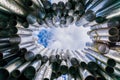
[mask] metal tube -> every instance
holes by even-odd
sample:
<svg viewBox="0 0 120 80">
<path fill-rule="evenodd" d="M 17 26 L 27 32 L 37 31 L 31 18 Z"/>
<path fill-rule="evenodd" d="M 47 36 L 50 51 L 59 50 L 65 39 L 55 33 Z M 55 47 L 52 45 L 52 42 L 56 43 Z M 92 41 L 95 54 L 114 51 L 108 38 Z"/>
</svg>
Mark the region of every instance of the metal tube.
<svg viewBox="0 0 120 80">
<path fill-rule="evenodd" d="M 120 76 L 120 71 L 112 67 L 108 66 L 107 66 L 104 64 L 100 64 L 101 68 L 109 74 L 113 74 L 117 76 Z"/>
<path fill-rule="evenodd" d="M 55 51 L 51 49 L 50 48 L 46 54 L 43 54 L 48 57 L 49 60 L 51 55 L 51 54 Z"/>
<path fill-rule="evenodd" d="M 25 8 L 23 9 L 28 9 L 33 10 L 37 8 L 37 5 L 32 2 L 34 1 L 35 3 L 35 0 L 21 0 L 23 1 L 19 0 L 15 0 L 17 4 L 23 7 Z"/>
<path fill-rule="evenodd" d="M 76 75 L 77 70 L 71 63 L 67 58 L 67 64 L 69 69 L 68 70 L 69 74 L 73 75 L 72 76 Z"/>
<path fill-rule="evenodd" d="M 39 3 L 40 0 L 32 0 L 32 2 L 36 5 L 38 6 L 36 7 L 42 7 Z"/>
<path fill-rule="evenodd" d="M 108 42 L 108 46 L 113 50 L 116 48 L 119 48 L 120 46 L 120 42 L 114 42 L 112 43 Z"/>
<path fill-rule="evenodd" d="M 45 21 L 41 19 L 37 19 L 38 22 L 40 26 L 39 27 L 39 28 L 42 27 L 48 28 L 49 27 L 45 22 Z"/>
<path fill-rule="evenodd" d="M 11 72 L 12 77 L 17 78 L 19 78 L 21 75 L 23 71 L 31 62 L 25 62 L 25 63 L 18 67 L 18 68 Z"/>
<path fill-rule="evenodd" d="M 37 0 L 39 4 L 40 7 L 44 7 L 43 4 L 44 3 L 40 0 Z"/>
<path fill-rule="evenodd" d="M 29 35 L 19 35 L 19 36 L 21 40 L 20 44 L 26 43 L 29 42 L 33 42 L 34 40 L 33 41 L 33 36 Z"/>
<path fill-rule="evenodd" d="M 20 37 L 18 35 L 14 35 L 11 37 L 2 37 L 0 38 L 0 42 L 8 42 L 12 44 L 13 43 L 19 43 L 20 41 Z M 18 41 L 17 42 L 17 40 L 18 40 Z"/>
<path fill-rule="evenodd" d="M 86 69 L 84 70 L 80 68 L 79 67 L 79 72 L 82 79 L 83 80 L 96 80 L 94 76 L 87 70 Z"/>
<path fill-rule="evenodd" d="M 54 23 L 55 27 L 59 27 L 60 25 L 61 17 L 57 16 L 53 16 L 53 25 Z"/>
<path fill-rule="evenodd" d="M 44 47 L 37 47 L 39 48 L 36 47 L 32 49 L 27 52 L 24 56 L 25 60 L 30 61 L 36 58 L 36 57 L 43 48 Z M 42 56 L 40 55 L 38 56 L 42 58 Z"/>
<path fill-rule="evenodd" d="M 30 24 L 36 27 L 39 27 L 39 23 L 37 21 L 37 17 L 35 15 L 31 14 L 29 14 L 26 18 L 29 24 Z"/>
<path fill-rule="evenodd" d="M 26 51 L 30 51 L 36 48 L 36 45 L 31 45 L 26 47 Z"/>
<path fill-rule="evenodd" d="M 81 15 L 77 14 L 74 13 L 73 16 L 74 19 L 72 23 L 74 23 L 72 24 L 76 23 L 77 20 L 80 19 Z"/>
<path fill-rule="evenodd" d="M 114 67 L 116 65 L 116 61 L 114 59 L 108 58 L 104 56 L 93 50 L 88 48 L 89 49 L 84 49 L 87 51 L 93 54 L 90 54 L 90 55 L 95 57 L 97 59 L 104 63 L 109 65 L 110 66 Z"/>
<path fill-rule="evenodd" d="M 0 11 L 2 11 L 2 10 L 9 13 L 10 11 L 7 9 L 1 6 L 0 7 Z"/>
<path fill-rule="evenodd" d="M 8 56 L 5 58 L 1 60 L 0 59 L 1 63 L 0 61 L 0 66 L 3 67 L 6 65 L 10 64 L 10 63 L 14 61 L 12 60 L 16 60 L 15 57 L 19 58 L 18 57 L 16 54 L 11 54 L 13 55 Z"/>
<path fill-rule="evenodd" d="M 52 19 L 50 17 L 46 17 L 45 20 L 45 21 L 49 27 L 54 27 L 55 25 L 53 23 Z"/>
<path fill-rule="evenodd" d="M 81 55 L 80 57 L 77 50 L 75 50 L 74 54 L 78 60 L 81 67 L 83 68 L 87 68 L 87 64 L 85 60 L 86 59 L 83 59 Z"/>
<path fill-rule="evenodd" d="M 72 4 L 70 2 L 66 2 L 65 5 L 65 9 L 70 10 L 72 8 Z"/>
<path fill-rule="evenodd" d="M 62 50 L 61 49 L 57 49 L 56 51 L 56 55 L 57 63 L 60 64 L 61 64 L 62 59 L 62 55 L 60 54 L 62 54 Z"/>
<path fill-rule="evenodd" d="M 46 16 L 47 15 L 45 9 L 41 7 L 42 8 L 37 9 L 36 11 L 37 15 L 39 18 L 37 19 L 44 19 Z"/>
<path fill-rule="evenodd" d="M 28 50 L 28 49 L 25 50 L 27 51 L 24 55 L 24 59 L 27 61 L 32 61 L 35 57 L 34 53 L 33 52 Z M 36 48 L 37 47 L 33 47 L 29 50 L 32 50 Z"/>
<path fill-rule="evenodd" d="M 67 61 L 63 60 L 62 61 L 60 65 L 59 70 L 63 75 L 66 74 L 67 74 L 68 70 Z"/>
<path fill-rule="evenodd" d="M 56 78 L 60 76 L 62 74 L 59 70 L 59 66 L 60 66 L 57 62 L 55 63 L 51 63 L 52 65 L 52 76 Z M 55 75 L 56 76 L 53 75 L 54 73 Z"/>
<path fill-rule="evenodd" d="M 55 11 L 57 8 L 57 4 L 55 3 L 53 3 L 51 8 L 53 8 L 51 9 Z"/>
<path fill-rule="evenodd" d="M 36 56 L 40 55 L 39 56 L 39 57 L 41 60 L 42 56 L 42 55 L 38 53 L 44 49 L 44 47 L 43 46 L 39 46 L 35 49 L 31 51 L 34 52 L 35 57 L 38 58 Z"/>
<path fill-rule="evenodd" d="M 93 0 L 86 8 L 86 10 L 87 12 L 90 8 L 91 7 L 100 0 Z"/>
<path fill-rule="evenodd" d="M 119 52 L 112 50 L 110 50 L 109 53 L 105 54 L 104 56 L 114 59 L 115 61 L 120 62 L 119 56 L 120 58 Z"/>
<path fill-rule="evenodd" d="M 118 36 L 119 32 L 120 31 L 116 28 L 115 27 L 111 28 L 107 28 L 101 29 L 90 31 L 87 33 L 89 36 Z"/>
<path fill-rule="evenodd" d="M 107 15 L 106 16 L 107 19 L 110 19 L 114 17 L 118 17 L 120 15 L 119 10 L 120 12 L 120 9 L 117 9 L 111 12 Z"/>
<path fill-rule="evenodd" d="M 105 56 L 109 58 L 111 58 L 118 62 L 118 63 L 115 64 L 117 65 L 113 66 L 118 69 L 120 69 L 120 63 L 119 65 L 120 60 L 119 59 L 120 55 L 118 53 L 110 51 L 109 53 L 104 55 Z"/>
<path fill-rule="evenodd" d="M 18 32 L 17 30 L 17 34 L 25 34 L 32 35 L 32 33 L 33 31 L 29 29 L 21 28 L 17 28 Z"/>
<path fill-rule="evenodd" d="M 115 27 L 119 25 L 118 21 L 113 22 L 115 21 L 111 22 L 111 24 L 107 22 L 104 23 L 91 26 L 91 30 L 95 30 L 98 29 L 111 27 Z M 110 24 L 110 25 L 109 26 L 109 24 Z"/>
<path fill-rule="evenodd" d="M 16 27 L 19 28 L 28 28 L 29 26 L 28 22 L 22 22 L 24 23 L 17 22 Z"/>
<path fill-rule="evenodd" d="M 77 26 L 81 26 L 93 21 L 94 19 L 95 21 L 96 16 L 94 12 L 90 10 L 86 12 L 81 18 L 76 21 L 75 25 Z"/>
<path fill-rule="evenodd" d="M 46 0 L 47 1 L 42 1 L 43 5 L 46 10 L 49 10 L 50 9 L 52 5 L 51 2 Z"/>
<path fill-rule="evenodd" d="M 101 0 L 100 3 L 95 6 L 96 7 L 91 8 L 89 8 L 95 12 L 99 12 L 98 11 L 107 7 L 108 7 L 113 4 L 114 1 L 115 3 L 115 0 L 105 0 L 107 1 Z"/>
<path fill-rule="evenodd" d="M 29 5 L 28 5 L 31 10 L 34 10 L 39 7 L 34 3 L 38 3 L 37 0 L 29 0 Z M 26 1 L 27 0 L 25 0 L 25 1 Z M 30 5 L 30 3 L 31 3 L 31 4 Z"/>
<path fill-rule="evenodd" d="M 9 52 L 4 52 L 2 53 L 1 51 L 0 55 L 0 59 L 2 59 L 10 55 L 12 54 Z"/>
<path fill-rule="evenodd" d="M 29 42 L 27 43 L 17 45 L 20 47 L 18 48 L 24 48 L 29 47 L 34 45 L 34 42 Z"/>
<path fill-rule="evenodd" d="M 7 70 L 11 73 L 14 69 L 18 67 L 24 63 L 24 59 L 18 58 L 20 59 L 16 60 L 17 61 L 9 65 L 7 65 L 5 66 L 6 70 Z"/>
<path fill-rule="evenodd" d="M 43 80 L 43 77 L 47 68 L 48 65 L 49 67 L 49 61 L 46 62 L 48 63 L 43 64 L 40 68 L 36 74 L 36 75 L 34 79 L 35 80 Z"/>
<path fill-rule="evenodd" d="M 65 17 L 61 17 L 60 24 L 61 29 L 62 28 L 66 27 L 66 21 Z"/>
<path fill-rule="evenodd" d="M 68 80 L 75 80 L 75 78 L 69 74 L 68 75 Z"/>
<path fill-rule="evenodd" d="M 13 36 L 11 35 L 16 34 L 16 30 L 14 33 L 13 28 L 14 27 L 10 28 L 4 29 L 0 31 L 0 37 L 8 36 Z M 5 36 L 3 36 L 3 35 L 4 35 Z"/>
<path fill-rule="evenodd" d="M 67 61 L 67 57 L 68 57 L 66 53 L 67 52 L 62 51 L 64 50 L 60 50 L 58 51 L 60 56 L 61 56 L 61 59 Z"/>
<path fill-rule="evenodd" d="M 51 79 L 52 71 L 52 65 L 50 64 L 47 68 L 44 74 L 43 80 L 50 80 Z"/>
<path fill-rule="evenodd" d="M 9 42 L 9 38 L 7 37 L 8 38 L 4 37 L 1 37 L 0 39 L 0 43 L 5 42 Z"/>
<path fill-rule="evenodd" d="M 119 40 L 119 36 L 97 36 L 99 37 L 96 36 L 94 37 L 89 37 L 94 41 L 96 41 L 100 42 L 98 41 L 107 42 L 118 42 Z"/>
<path fill-rule="evenodd" d="M 74 54 L 71 52 L 73 51 L 67 50 L 67 53 L 69 57 L 69 61 L 70 60 L 72 65 L 76 67 L 80 66 L 79 65 L 79 62 L 76 58 Z"/>
<path fill-rule="evenodd" d="M 107 19 L 104 17 L 95 17 L 97 18 L 93 21 L 82 26 L 85 27 L 90 27 L 91 25 L 91 27 L 95 25 L 100 24 L 106 21 Z M 104 27 L 106 27 L 105 25 Z"/>
<path fill-rule="evenodd" d="M 46 63 L 48 61 L 48 57 L 45 55 L 48 51 L 50 49 L 46 48 L 44 49 L 39 53 L 42 57 L 41 61 L 44 63 Z M 41 58 L 37 55 L 36 58 L 39 59 Z"/>
<path fill-rule="evenodd" d="M 103 63 L 99 60 L 98 60 L 94 57 L 89 54 L 90 53 L 84 52 L 87 57 L 90 58 L 90 59 L 100 65 L 97 65 L 100 67 L 96 70 L 103 70 L 105 72 L 109 73 L 113 72 L 113 69 L 109 66 L 108 66 L 104 63 Z M 116 67 L 118 69 L 120 65 L 116 64 L 115 68 Z M 112 67 L 113 67 L 113 66 L 112 65 Z"/>
<path fill-rule="evenodd" d="M 73 16 L 67 16 L 66 19 L 66 26 L 69 26 L 67 25 L 73 24 L 74 18 Z"/>
<path fill-rule="evenodd" d="M 57 76 L 56 80 L 65 80 L 63 79 L 69 80 L 67 77 L 67 75 L 62 75 L 58 77 Z M 71 79 L 70 78 L 70 80 L 71 80 Z M 73 80 L 73 79 L 72 78 L 72 80 Z"/>
<path fill-rule="evenodd" d="M 114 10 L 119 8 L 120 6 L 119 7 L 120 3 L 119 1 L 120 0 L 116 1 L 116 3 L 111 5 L 111 6 L 108 7 L 100 11 L 95 15 L 100 16 L 104 16 L 110 12 L 112 11 L 110 10 Z"/>
<path fill-rule="evenodd" d="M 100 52 L 101 54 L 105 54 L 109 52 L 110 50 L 109 46 L 106 44 L 105 44 L 98 42 L 86 42 L 86 46 L 92 48 L 96 51 Z"/>
<path fill-rule="evenodd" d="M 71 16 L 73 16 L 74 12 L 75 11 L 71 9 L 71 10 L 68 11 L 68 15 Z"/>
<path fill-rule="evenodd" d="M 96 79 L 97 80 L 106 80 L 104 77 L 97 73 L 95 73 Z"/>
<path fill-rule="evenodd" d="M 9 52 L 14 54 L 15 53 L 19 52 L 22 53 L 22 51 L 17 45 L 16 47 L 8 51 L 7 50 L 4 52 Z"/>
<path fill-rule="evenodd" d="M 84 7 L 82 3 L 77 3 L 75 6 L 75 11 L 84 11 Z"/>
<path fill-rule="evenodd" d="M 40 27 L 34 27 L 33 25 L 29 24 L 29 29 L 33 31 L 36 31 L 40 30 Z"/>
<path fill-rule="evenodd" d="M 57 9 L 55 11 L 55 15 L 61 17 L 62 17 L 63 11 L 57 7 Z"/>
<path fill-rule="evenodd" d="M 1 21 L 0 24 L 0 29 L 4 29 L 7 28 L 7 24 L 3 21 Z"/>
<path fill-rule="evenodd" d="M 107 80 L 97 72 L 99 70 L 95 71 L 90 71 L 92 75 L 93 74 L 96 78 L 96 80 Z"/>
<path fill-rule="evenodd" d="M 41 65 L 41 60 L 36 60 L 34 61 L 27 67 L 26 68 L 23 72 L 24 76 L 29 79 L 35 78 L 34 77 L 36 72 L 37 72 Z"/>
<path fill-rule="evenodd" d="M 110 5 L 110 3 L 111 5 L 113 1 L 114 3 L 114 0 L 110 0 L 108 3 L 108 0 L 104 1 L 105 0 L 99 0 L 98 3 L 100 4 L 94 5 L 95 6 L 91 8 L 84 14 L 86 15 L 84 15 L 76 22 L 76 26 L 81 26 L 86 24 L 95 20 L 96 16 L 96 12 L 103 8 L 104 8 Z"/>
<path fill-rule="evenodd" d="M 104 72 L 111 73 L 112 70 L 110 66 L 108 66 L 105 64 L 101 62 L 97 61 L 97 62 L 99 65 L 99 69 L 97 70 L 103 70 Z"/>
<path fill-rule="evenodd" d="M 0 43 L 0 49 L 4 49 L 5 48 L 10 46 L 10 43 Z M 0 51 L 1 51 L 2 50 L 0 50 Z"/>
<path fill-rule="evenodd" d="M 13 62 L 12 64 L 8 65 L 3 68 L 0 68 L 0 76 L 1 74 L 0 79 L 3 80 L 7 80 L 11 72 L 18 67 L 23 64 L 24 60 L 19 58 L 15 61 L 17 62 Z"/>
<path fill-rule="evenodd" d="M 54 49 L 51 54 L 49 59 L 50 63 L 54 63 L 57 62 L 56 54 L 56 50 Z"/>
<path fill-rule="evenodd" d="M 65 5 L 63 1 L 59 1 L 58 4 L 58 8 L 62 10 L 65 8 Z"/>
<path fill-rule="evenodd" d="M 0 4 L 3 8 L 4 7 L 12 12 L 13 12 L 19 15 L 26 16 L 27 14 L 27 13 L 21 6 L 17 5 L 15 1 L 11 0 L 3 0 L 5 1 L 1 0 L 0 0 Z"/>
<path fill-rule="evenodd" d="M 97 71 L 104 77 L 106 78 L 104 79 L 111 80 L 118 80 L 114 78 L 105 73 L 105 72 L 101 70 Z"/>
<path fill-rule="evenodd" d="M 92 60 L 87 57 L 84 53 L 86 52 L 82 51 L 78 51 L 80 50 L 76 51 L 78 54 L 78 56 L 82 56 L 81 57 L 87 65 L 87 67 L 85 67 L 89 70 L 90 70 L 94 71 L 98 69 L 98 65 Z M 83 67 L 84 67 L 84 66 L 83 65 Z"/>
<path fill-rule="evenodd" d="M 68 11 L 70 10 L 64 9 L 62 14 L 65 16 L 63 17 L 68 16 Z"/>
</svg>

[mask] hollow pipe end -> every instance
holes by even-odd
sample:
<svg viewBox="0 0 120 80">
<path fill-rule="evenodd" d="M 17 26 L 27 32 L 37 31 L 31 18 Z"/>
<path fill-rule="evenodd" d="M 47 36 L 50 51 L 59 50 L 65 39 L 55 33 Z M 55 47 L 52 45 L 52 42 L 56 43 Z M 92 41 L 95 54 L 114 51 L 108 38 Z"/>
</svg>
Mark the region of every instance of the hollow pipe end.
<svg viewBox="0 0 120 80">
<path fill-rule="evenodd" d="M 89 70 L 97 70 L 98 69 L 98 65 L 94 62 L 89 62 L 87 66 Z"/>
<path fill-rule="evenodd" d="M 14 78 L 19 78 L 21 74 L 22 73 L 18 70 L 14 70 L 11 74 Z"/>
<path fill-rule="evenodd" d="M 35 57 L 34 53 L 32 52 L 27 52 L 24 56 L 25 60 L 28 61 L 32 61 Z"/>
<path fill-rule="evenodd" d="M 0 68 L 0 80 L 7 80 L 9 76 L 9 72 L 5 69 L 4 68 Z"/>
<path fill-rule="evenodd" d="M 85 80 L 96 80 L 94 76 L 93 76 L 90 75 L 86 77 Z"/>
<path fill-rule="evenodd" d="M 117 62 L 113 59 L 109 59 L 107 62 L 108 65 L 112 67 L 115 67 L 116 63 Z"/>
<path fill-rule="evenodd" d="M 34 68 L 31 66 L 30 66 L 26 68 L 23 73 L 26 78 L 30 79 L 34 78 L 36 72 L 35 68 Z"/>
</svg>

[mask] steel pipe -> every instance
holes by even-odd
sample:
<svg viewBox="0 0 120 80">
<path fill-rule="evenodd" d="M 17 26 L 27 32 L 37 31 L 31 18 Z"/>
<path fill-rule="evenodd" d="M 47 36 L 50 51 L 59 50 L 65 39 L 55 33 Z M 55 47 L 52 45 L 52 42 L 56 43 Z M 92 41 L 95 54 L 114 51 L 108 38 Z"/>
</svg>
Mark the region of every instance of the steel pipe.
<svg viewBox="0 0 120 80">
<path fill-rule="evenodd" d="M 9 10 L 14 13 L 18 14 L 19 15 L 26 16 L 28 14 L 21 6 L 17 5 L 18 4 L 14 1 L 8 0 L 3 0 L 5 1 L 0 0 L 0 5 L 5 8 Z"/>
<path fill-rule="evenodd" d="M 41 60 L 37 60 L 33 61 L 28 67 L 27 66 L 23 72 L 24 76 L 29 79 L 31 79 L 35 77 L 35 74 L 39 69 L 41 65 Z"/>
<path fill-rule="evenodd" d="M 43 64 L 40 68 L 36 74 L 36 77 L 35 75 L 34 80 L 43 80 L 44 76 L 46 70 L 49 65 L 49 61 L 46 62 L 48 63 Z"/>
<path fill-rule="evenodd" d="M 23 64 L 24 60 L 19 58 L 17 60 L 9 65 L 8 65 L 3 68 L 1 66 L 0 71 L 0 76 L 1 74 L 0 79 L 3 80 L 7 80 L 10 75 L 11 72 L 18 67 Z"/>
<path fill-rule="evenodd" d="M 17 78 L 19 78 L 24 70 L 31 62 L 26 62 L 20 66 L 16 69 L 11 72 L 12 77 Z"/>
<path fill-rule="evenodd" d="M 114 67 L 116 65 L 116 61 L 114 59 L 108 58 L 104 56 L 93 50 L 88 48 L 89 49 L 84 49 L 88 52 L 93 54 L 89 54 L 94 57 L 100 61 L 110 66 Z"/>
</svg>

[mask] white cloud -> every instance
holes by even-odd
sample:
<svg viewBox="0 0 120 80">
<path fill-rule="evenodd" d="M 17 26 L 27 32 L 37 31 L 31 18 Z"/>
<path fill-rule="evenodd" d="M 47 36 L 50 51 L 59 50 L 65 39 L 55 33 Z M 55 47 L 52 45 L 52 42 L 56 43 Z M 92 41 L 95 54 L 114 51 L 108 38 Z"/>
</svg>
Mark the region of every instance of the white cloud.
<svg viewBox="0 0 120 80">
<path fill-rule="evenodd" d="M 74 25 L 72 25 L 67 28 L 52 28 L 52 33 L 54 34 L 53 39 L 54 40 L 51 40 L 48 46 L 49 48 L 56 49 L 58 48 L 63 49 L 69 49 L 73 50 L 78 49 L 83 49 L 85 47 L 85 43 L 89 41 L 91 41 L 91 40 L 87 34 L 87 32 L 89 29 L 90 28 L 77 27 Z"/>
</svg>

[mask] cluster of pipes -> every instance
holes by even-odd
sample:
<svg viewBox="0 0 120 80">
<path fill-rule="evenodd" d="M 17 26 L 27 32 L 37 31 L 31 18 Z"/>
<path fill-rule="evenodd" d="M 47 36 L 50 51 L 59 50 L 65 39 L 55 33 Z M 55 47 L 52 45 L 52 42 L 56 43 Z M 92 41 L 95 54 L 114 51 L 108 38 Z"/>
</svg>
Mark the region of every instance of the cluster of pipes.
<svg viewBox="0 0 120 80">
<path fill-rule="evenodd" d="M 119 34 L 120 18 L 119 20 L 120 12 L 119 14 L 120 8 L 120 0 L 69 0 L 66 2 L 60 1 L 57 3 L 52 3 L 47 0 L 0 0 L 0 80 L 118 80 L 120 77 L 120 55 L 119 51 L 120 43 L 119 44 L 120 39 Z M 33 33 L 34 31 L 38 30 L 42 27 L 48 28 L 55 27 L 59 27 L 63 28 L 68 27 L 72 24 L 74 24 L 79 27 L 80 26 L 92 29 L 87 34 L 89 35 L 93 42 L 86 42 L 87 48 L 75 50 L 54 49 L 46 48 L 42 45 L 37 43 L 37 39 L 34 38 Z"/>
</svg>

